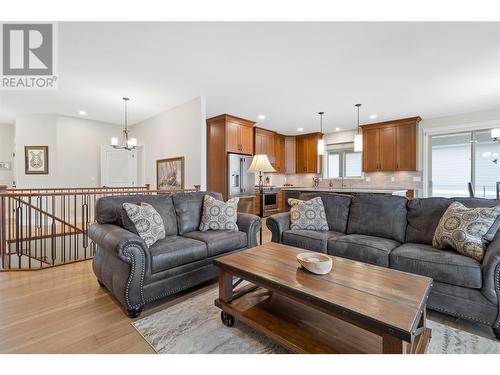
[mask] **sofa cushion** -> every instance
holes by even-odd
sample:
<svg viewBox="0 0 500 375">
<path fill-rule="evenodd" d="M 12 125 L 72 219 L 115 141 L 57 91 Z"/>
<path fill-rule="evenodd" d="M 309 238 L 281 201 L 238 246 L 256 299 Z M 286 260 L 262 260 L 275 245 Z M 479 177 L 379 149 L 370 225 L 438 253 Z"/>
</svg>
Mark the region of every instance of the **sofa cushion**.
<svg viewBox="0 0 500 375">
<path fill-rule="evenodd" d="M 307 230 L 328 231 L 328 225 L 322 199 L 319 196 L 306 201 L 292 198 L 287 199 L 290 206 L 290 223 L 291 221 L 290 229 L 297 230 Z"/>
<path fill-rule="evenodd" d="M 325 253 L 327 252 L 327 243 L 330 238 L 335 238 L 346 235 L 340 232 L 330 231 L 323 231 L 301 230 L 288 230 L 283 232 L 282 239 L 282 243 L 288 245 L 313 251 Z"/>
<path fill-rule="evenodd" d="M 470 208 L 481 207 L 492 207 L 500 205 L 500 200 L 492 199 L 463 197 L 451 198 L 432 197 L 430 198 L 417 198 L 407 201 L 407 207 L 408 213 L 407 217 L 408 225 L 406 235 L 406 242 L 427 244 L 431 245 L 435 231 L 441 218 L 451 203 L 457 201 Z M 487 242 L 491 242 L 498 228 L 494 225 L 490 231 L 488 231 L 484 238 Z"/>
<path fill-rule="evenodd" d="M 123 203 L 132 203 L 137 204 L 142 202 L 152 205 L 162 218 L 166 234 L 166 236 L 176 235 L 178 230 L 177 227 L 177 221 L 171 195 L 165 194 L 157 195 L 138 194 L 134 195 L 119 195 L 102 197 L 96 201 L 95 212 L 96 221 L 100 224 L 114 224 L 122 227 L 136 234 L 137 232 L 134 225 L 127 215 L 125 211 L 122 207 Z"/>
<path fill-rule="evenodd" d="M 199 226 L 199 231 L 216 230 L 229 230 L 238 231 L 237 220 L 237 212 L 239 199 L 238 197 L 232 198 L 225 202 L 216 199 L 206 194 L 203 201 L 203 212 L 201 218 L 201 222 Z"/>
<path fill-rule="evenodd" d="M 427 244 L 431 245 L 435 231 L 442 216 L 451 203 L 451 201 L 447 198 L 431 197 L 433 198 L 417 198 L 407 201 L 407 211 L 408 209 L 407 220 L 408 224 L 406 234 L 406 242 Z"/>
<path fill-rule="evenodd" d="M 432 245 L 436 248 L 443 249 L 450 247 L 456 250 L 461 254 L 472 258 L 482 262 L 486 248 L 483 237 L 490 229 L 500 215 L 500 206 L 490 208 L 486 207 L 467 208 L 461 202 L 453 202 L 448 208 L 442 217 L 435 232 Z"/>
<path fill-rule="evenodd" d="M 151 269 L 152 273 L 156 273 L 197 261 L 202 260 L 207 258 L 207 245 L 203 242 L 178 236 L 168 236 L 152 245 L 149 249 L 151 260 Z"/>
<path fill-rule="evenodd" d="M 307 193 L 302 193 L 299 198 L 304 200 L 308 200 L 317 197 L 321 197 L 324 207 L 329 230 L 337 232 L 346 233 L 349 214 L 349 209 L 351 204 L 352 196 L 333 193 L 317 192 L 309 192 Z"/>
<path fill-rule="evenodd" d="M 247 246 L 247 235 L 245 232 L 233 231 L 215 231 L 209 230 L 207 231 L 195 231 L 183 234 L 183 236 L 189 238 L 204 242 L 207 246 L 208 253 L 208 257 L 210 257 L 223 253 L 242 248 Z"/>
<path fill-rule="evenodd" d="M 411 243 L 406 243 L 392 251 L 390 257 L 390 267 L 396 269 L 421 275 L 431 277 L 436 281 L 458 286 L 473 288 L 481 288 L 482 284 L 482 277 L 481 264 L 473 259 L 457 253 L 453 251 L 435 249 L 431 245 Z"/>
<path fill-rule="evenodd" d="M 145 203 L 136 204 L 124 203 L 123 208 L 126 212 L 128 217 L 133 223 L 138 234 L 145 242 L 148 247 L 149 247 L 159 240 L 165 238 L 165 231 L 163 221 L 159 213 L 155 210 L 153 206 Z"/>
<path fill-rule="evenodd" d="M 193 231 L 197 231 L 200 224 L 203 207 L 204 196 L 207 194 L 219 200 L 223 200 L 221 193 L 203 192 L 192 192 L 190 193 L 174 193 L 172 196 L 174 206 L 177 218 L 178 230 L 180 235 Z"/>
<path fill-rule="evenodd" d="M 347 234 L 360 234 L 381 237 L 391 239 L 401 243 L 405 241 L 405 236 L 407 223 L 406 219 L 407 213 L 406 205 L 407 201 L 406 197 L 379 194 L 359 193 L 352 198 L 347 230 Z"/>
<path fill-rule="evenodd" d="M 400 245 L 400 243 L 390 239 L 365 235 L 355 234 L 352 234 L 341 237 L 328 240 L 328 254 L 346 258 L 385 267 L 389 267 L 389 255 L 393 249 Z"/>
</svg>

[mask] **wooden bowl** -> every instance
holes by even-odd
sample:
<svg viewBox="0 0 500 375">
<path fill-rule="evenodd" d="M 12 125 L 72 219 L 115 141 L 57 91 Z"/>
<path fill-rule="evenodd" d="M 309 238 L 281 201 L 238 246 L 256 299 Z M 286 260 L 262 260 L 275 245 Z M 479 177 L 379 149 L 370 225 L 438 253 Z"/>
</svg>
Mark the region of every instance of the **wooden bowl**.
<svg viewBox="0 0 500 375">
<path fill-rule="evenodd" d="M 305 252 L 297 255 L 296 258 L 299 263 L 300 267 L 305 269 L 312 273 L 322 275 L 329 273 L 331 271 L 333 264 L 332 258 L 323 254 L 314 252 Z"/>
</svg>

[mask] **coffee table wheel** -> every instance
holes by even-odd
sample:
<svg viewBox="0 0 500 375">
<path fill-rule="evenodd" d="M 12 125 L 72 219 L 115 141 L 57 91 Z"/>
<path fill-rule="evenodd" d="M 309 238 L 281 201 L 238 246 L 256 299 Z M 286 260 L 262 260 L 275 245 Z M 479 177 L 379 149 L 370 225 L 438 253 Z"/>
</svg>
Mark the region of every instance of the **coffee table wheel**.
<svg viewBox="0 0 500 375">
<path fill-rule="evenodd" d="M 230 327 L 234 326 L 235 320 L 234 316 L 231 315 L 223 311 L 221 313 L 221 319 L 224 325 L 228 326 L 226 327 Z"/>
</svg>

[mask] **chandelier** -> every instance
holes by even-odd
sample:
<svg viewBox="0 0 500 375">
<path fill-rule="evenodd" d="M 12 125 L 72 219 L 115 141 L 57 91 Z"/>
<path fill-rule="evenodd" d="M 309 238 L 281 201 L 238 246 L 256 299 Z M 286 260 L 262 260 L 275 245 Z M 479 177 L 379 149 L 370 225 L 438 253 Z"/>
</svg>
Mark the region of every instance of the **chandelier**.
<svg viewBox="0 0 500 375">
<path fill-rule="evenodd" d="M 127 104 L 130 99 L 126 97 L 123 97 L 125 110 L 124 119 L 124 127 L 121 144 L 118 143 L 118 137 L 111 137 L 111 146 L 116 149 L 122 149 L 132 151 L 130 150 L 136 149 L 137 145 L 137 138 L 129 138 L 128 121 L 128 111 Z"/>
</svg>

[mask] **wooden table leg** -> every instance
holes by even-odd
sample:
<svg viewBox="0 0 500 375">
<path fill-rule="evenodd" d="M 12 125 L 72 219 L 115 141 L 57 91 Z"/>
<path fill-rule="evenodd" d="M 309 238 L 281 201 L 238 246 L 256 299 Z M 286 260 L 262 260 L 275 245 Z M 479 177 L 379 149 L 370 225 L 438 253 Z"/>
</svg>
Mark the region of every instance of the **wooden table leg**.
<svg viewBox="0 0 500 375">
<path fill-rule="evenodd" d="M 408 343 L 391 335 L 385 334 L 383 336 L 382 334 L 383 348 L 383 354 L 406 354 L 408 351 Z"/>
<path fill-rule="evenodd" d="M 233 298 L 233 275 L 230 274 L 221 269 L 219 269 L 219 299 L 223 302 L 231 302 Z"/>
</svg>

